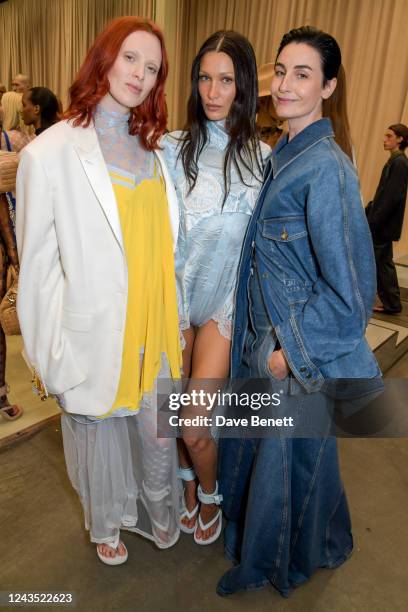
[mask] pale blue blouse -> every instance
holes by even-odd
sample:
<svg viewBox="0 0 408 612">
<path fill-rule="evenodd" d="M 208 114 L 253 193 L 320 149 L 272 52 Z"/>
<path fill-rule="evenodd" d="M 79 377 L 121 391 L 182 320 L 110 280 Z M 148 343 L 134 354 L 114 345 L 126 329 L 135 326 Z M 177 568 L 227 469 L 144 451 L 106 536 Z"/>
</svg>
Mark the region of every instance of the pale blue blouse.
<svg viewBox="0 0 408 612">
<path fill-rule="evenodd" d="M 236 169 L 232 164 L 230 190 L 223 207 L 224 191 L 224 158 L 229 138 L 223 122 L 212 122 L 207 122 L 208 140 L 199 158 L 197 182 L 192 192 L 188 194 L 189 186 L 185 176 L 181 160 L 178 156 L 182 131 L 177 131 L 166 135 L 161 142 L 166 160 L 178 194 L 180 209 L 180 228 L 175 260 L 180 322 L 181 329 L 203 325 L 211 319 L 215 321 L 221 334 L 230 340 L 232 323 L 234 295 L 237 279 L 237 271 L 245 232 L 262 184 L 262 175 L 253 176 L 245 167 L 241 169 L 246 185 L 242 182 Z M 269 146 L 261 142 L 261 152 L 263 164 L 271 151 Z"/>
</svg>

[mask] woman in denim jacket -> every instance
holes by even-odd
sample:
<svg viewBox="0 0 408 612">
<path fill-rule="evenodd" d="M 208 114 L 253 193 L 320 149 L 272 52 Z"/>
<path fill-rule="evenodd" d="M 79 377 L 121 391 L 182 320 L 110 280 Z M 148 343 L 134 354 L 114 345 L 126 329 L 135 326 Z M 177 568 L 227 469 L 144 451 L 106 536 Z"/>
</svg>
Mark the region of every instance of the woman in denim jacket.
<svg viewBox="0 0 408 612">
<path fill-rule="evenodd" d="M 375 295 L 375 266 L 370 236 L 361 202 L 358 179 L 350 159 L 351 150 L 346 113 L 344 74 L 339 46 L 329 34 L 303 26 L 286 34 L 280 43 L 271 90 L 278 116 L 288 120 L 289 134 L 278 143 L 269 160 L 264 175 L 264 184 L 245 239 L 239 273 L 232 353 L 232 376 L 236 378 L 268 378 L 271 385 L 287 393 L 290 412 L 307 421 L 322 399 L 321 389 L 326 379 L 370 379 L 380 375 L 376 361 L 365 339 L 365 332 Z M 339 472 L 336 439 L 323 433 L 314 437 L 272 437 L 260 439 L 221 439 L 220 460 L 220 478 L 227 524 L 225 538 L 226 554 L 236 565 L 219 580 L 218 591 L 220 596 L 272 583 L 285 597 L 293 588 L 307 580 L 318 567 L 338 567 L 352 552 L 351 525 L 346 498 Z"/>
</svg>

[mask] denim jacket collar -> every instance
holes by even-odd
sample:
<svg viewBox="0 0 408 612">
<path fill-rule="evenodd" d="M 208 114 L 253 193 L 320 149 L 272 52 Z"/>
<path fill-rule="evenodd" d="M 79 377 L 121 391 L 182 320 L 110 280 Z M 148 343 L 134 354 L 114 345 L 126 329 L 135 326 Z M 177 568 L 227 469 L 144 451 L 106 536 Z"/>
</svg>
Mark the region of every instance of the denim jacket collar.
<svg viewBox="0 0 408 612">
<path fill-rule="evenodd" d="M 281 139 L 273 150 L 271 156 L 271 161 L 273 169 L 273 176 L 276 177 L 282 170 L 299 156 L 303 154 L 311 147 L 321 140 L 330 137 L 334 137 L 334 133 L 332 127 L 330 119 L 326 118 L 322 118 L 308 126 L 299 133 L 288 143 L 288 135 Z"/>
</svg>

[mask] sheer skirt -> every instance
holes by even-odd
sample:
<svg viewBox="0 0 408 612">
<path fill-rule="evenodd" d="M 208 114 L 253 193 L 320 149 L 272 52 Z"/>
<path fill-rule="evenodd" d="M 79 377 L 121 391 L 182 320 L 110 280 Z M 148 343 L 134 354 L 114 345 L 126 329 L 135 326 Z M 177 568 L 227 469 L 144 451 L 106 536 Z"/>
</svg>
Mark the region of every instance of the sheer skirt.
<svg viewBox="0 0 408 612">
<path fill-rule="evenodd" d="M 118 416 L 96 421 L 64 413 L 62 417 L 62 428 L 65 456 L 69 478 L 80 498 L 84 510 L 85 528 L 90 531 L 90 541 L 97 543 L 110 543 L 116 546 L 119 540 L 120 529 L 134 531 L 153 541 L 160 548 L 168 548 L 177 542 L 179 535 L 179 518 L 181 503 L 181 482 L 178 477 L 178 464 L 176 440 L 169 438 L 157 439 L 157 401 L 155 392 L 142 399 L 142 406 L 138 413 L 127 416 Z"/>
</svg>

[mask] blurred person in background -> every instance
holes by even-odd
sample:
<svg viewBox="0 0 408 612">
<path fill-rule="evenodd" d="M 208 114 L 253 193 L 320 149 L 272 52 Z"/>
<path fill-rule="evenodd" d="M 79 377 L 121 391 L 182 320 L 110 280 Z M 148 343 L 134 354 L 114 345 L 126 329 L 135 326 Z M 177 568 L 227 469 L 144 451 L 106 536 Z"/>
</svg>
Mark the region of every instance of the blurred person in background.
<svg viewBox="0 0 408 612">
<path fill-rule="evenodd" d="M 7 274 L 9 265 L 13 265 L 18 272 L 18 259 L 14 227 L 15 219 L 15 202 L 14 193 L 0 194 L 0 302 L 7 291 Z M 0 109 L 0 137 L 1 149 L 10 152 L 14 151 L 18 152 L 31 140 L 21 131 L 19 111 L 21 107 L 21 95 L 14 92 L 6 92 L 2 97 Z M 6 360 L 6 340 L 3 330 L 0 325 L 0 415 L 6 420 L 14 420 L 20 418 L 24 410 L 17 404 L 10 405 L 8 397 L 9 388 L 5 380 Z"/>
<path fill-rule="evenodd" d="M 0 121 L 2 124 L 2 130 L 0 136 L 0 150 L 18 152 L 32 140 L 32 137 L 29 133 L 29 128 L 26 127 L 21 117 L 22 105 L 22 94 L 14 92 L 6 92 L 2 98 L 0 110 Z"/>
<path fill-rule="evenodd" d="M 259 132 L 259 136 L 262 141 L 273 148 L 279 139 L 283 132 L 281 122 L 277 116 L 273 103 L 271 95 L 270 86 L 274 70 L 274 63 L 268 63 L 261 66 L 258 70 L 258 82 L 259 92 L 258 105 L 259 105 L 256 122 Z"/>
<path fill-rule="evenodd" d="M 4 93 L 6 93 L 7 90 L 5 85 L 1 82 L 0 83 L 0 103 L 1 105 L 1 100 Z"/>
<path fill-rule="evenodd" d="M 17 74 L 17 75 L 13 77 L 11 87 L 12 91 L 19 93 L 23 93 L 29 88 L 31 84 L 30 79 L 27 75 L 23 74 Z"/>
<path fill-rule="evenodd" d="M 22 94 L 14 92 L 6 92 L 2 98 L 2 102 L 0 106 L 0 124 L 2 124 L 0 130 L 0 150 L 11 152 L 18 153 L 32 140 L 33 136 L 29 133 L 29 129 L 24 123 L 21 116 L 22 106 Z M 8 202 L 9 217 L 8 222 L 12 224 L 14 231 L 15 222 L 16 203 L 14 193 L 10 192 L 4 195 Z"/>
<path fill-rule="evenodd" d="M 385 133 L 383 142 L 384 150 L 389 152 L 390 156 L 382 171 L 380 180 L 373 201 L 369 203 L 366 209 L 367 218 L 373 239 L 377 271 L 377 293 L 381 303 L 373 308 L 374 311 L 386 314 L 399 314 L 402 310 L 397 274 L 393 259 L 393 241 L 398 241 L 401 236 L 405 210 L 408 179 L 408 160 L 405 154 L 405 150 L 408 145 L 408 127 L 402 123 L 389 126 Z"/>
<path fill-rule="evenodd" d="M 24 92 L 22 99 L 22 117 L 25 124 L 34 127 L 36 137 L 59 120 L 59 113 L 60 107 L 58 99 L 52 91 L 45 87 L 34 87 Z"/>
<path fill-rule="evenodd" d="M 7 278 L 8 266 L 12 264 L 18 272 L 18 257 L 17 253 L 14 226 L 11 219 L 11 205 L 9 197 L 11 195 L 2 193 L 0 195 L 0 301 L 2 300 L 7 290 Z M 0 325 L 0 415 L 6 420 L 15 420 L 21 417 L 23 413 L 22 407 L 17 404 L 10 405 L 8 397 L 9 387 L 5 380 L 6 360 L 6 339 L 2 328 Z"/>
</svg>

